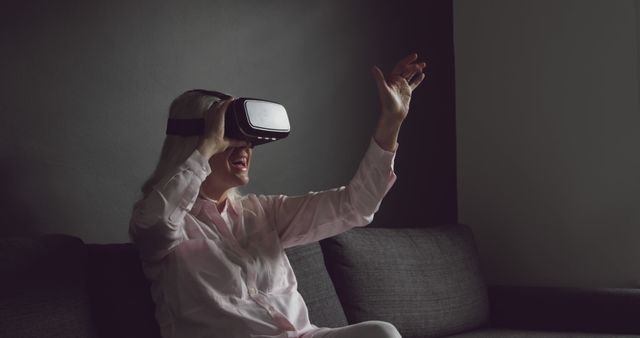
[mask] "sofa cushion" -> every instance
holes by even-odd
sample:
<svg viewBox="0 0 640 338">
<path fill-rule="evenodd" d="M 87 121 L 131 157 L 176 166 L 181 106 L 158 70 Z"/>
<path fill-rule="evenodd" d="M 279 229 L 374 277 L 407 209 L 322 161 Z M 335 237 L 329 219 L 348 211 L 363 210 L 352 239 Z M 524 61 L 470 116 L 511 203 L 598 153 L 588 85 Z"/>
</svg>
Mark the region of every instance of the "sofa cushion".
<svg viewBox="0 0 640 338">
<path fill-rule="evenodd" d="M 16 237 L 0 239 L 0 269 L 2 276 L 0 280 L 0 337 L 95 337 L 86 285 L 87 252 L 83 242 L 76 237 L 55 234 L 36 237 Z"/>
<path fill-rule="evenodd" d="M 354 323 L 369 320 L 381 320 L 393 323 L 405 338 L 418 337 L 434 337 L 461 332 L 478 327 L 488 321 L 488 304 L 487 291 L 480 272 L 476 249 L 471 231 L 466 225 L 447 225 L 427 228 L 357 228 L 321 242 L 327 267 L 349 322 Z"/>
<path fill-rule="evenodd" d="M 288 258 L 296 276 L 298 283 L 298 289 L 308 307 L 310 319 L 311 323 L 321 327 L 339 327 L 347 325 L 347 321 L 337 296 L 331 280 L 325 267 L 323 255 L 318 241 L 310 244 L 287 249 L 286 251 Z"/>
<path fill-rule="evenodd" d="M 161 335 L 154 315 L 155 307 L 151 297 L 149 283 L 143 273 L 138 254 L 138 249 L 132 243 L 124 243 L 120 244 L 87 244 L 91 264 L 89 271 L 90 291 L 94 321 L 100 337 L 157 338 Z"/>
</svg>

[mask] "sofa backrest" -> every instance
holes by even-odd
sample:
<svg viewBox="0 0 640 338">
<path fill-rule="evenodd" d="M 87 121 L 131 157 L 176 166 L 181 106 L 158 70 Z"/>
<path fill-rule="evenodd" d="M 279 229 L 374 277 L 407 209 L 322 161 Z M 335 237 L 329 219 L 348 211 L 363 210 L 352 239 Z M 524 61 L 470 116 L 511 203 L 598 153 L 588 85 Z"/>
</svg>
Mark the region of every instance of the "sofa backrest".
<svg viewBox="0 0 640 338">
<path fill-rule="evenodd" d="M 99 336 L 104 338 L 119 337 L 159 338 L 160 334 L 154 312 L 155 307 L 152 300 L 148 281 L 143 273 L 141 264 L 139 260 L 137 247 L 130 243 L 120 244 L 87 244 L 90 265 L 87 271 L 88 275 L 88 283 L 94 322 Z"/>
<path fill-rule="evenodd" d="M 469 228 L 461 224 L 427 228 L 357 228 L 318 243 L 287 249 L 287 254 L 297 277 L 299 290 L 308 306 L 312 323 L 322 327 L 337 327 L 368 320 L 384 320 L 395 324 L 405 338 L 442 336 L 474 328 L 488 321 L 488 305 L 486 289 L 481 276 L 473 237 Z M 84 244 L 79 238 L 63 235 L 48 235 L 39 237 L 0 239 L 0 270 L 4 274 L 0 281 L 0 333 L 18 337 L 66 336 L 81 337 L 116 337 L 159 338 L 159 332 L 147 281 L 142 272 L 137 249 L 133 244 Z"/>
<path fill-rule="evenodd" d="M 38 237 L 17 237 L 0 239 L 0 336 L 28 338 L 33 337 L 95 337 L 95 331 L 91 316 L 90 301 L 88 296 L 85 270 L 88 262 L 87 249 L 80 239 L 64 235 L 45 235 Z"/>
<path fill-rule="evenodd" d="M 298 284 L 298 289 L 308 307 L 311 323 L 321 327 L 342 327 L 348 324 L 332 282 L 326 269 L 323 254 L 320 246 L 318 242 L 309 244 L 288 249 L 286 251 L 288 258 L 295 273 Z"/>
<path fill-rule="evenodd" d="M 381 320 L 393 323 L 405 338 L 420 337 L 437 337 L 465 331 L 480 326 L 488 321 L 489 313 L 487 291 L 480 271 L 476 247 L 469 227 L 462 225 L 446 225 L 437 227 L 417 228 L 356 228 L 321 242 L 327 266 L 349 323 L 371 320 Z"/>
</svg>

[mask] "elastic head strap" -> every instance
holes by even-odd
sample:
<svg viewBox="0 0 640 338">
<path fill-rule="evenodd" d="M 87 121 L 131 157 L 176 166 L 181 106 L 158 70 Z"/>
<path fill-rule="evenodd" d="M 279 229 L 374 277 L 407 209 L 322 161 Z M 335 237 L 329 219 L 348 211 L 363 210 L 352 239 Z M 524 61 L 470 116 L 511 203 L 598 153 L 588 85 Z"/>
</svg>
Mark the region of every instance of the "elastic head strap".
<svg viewBox="0 0 640 338">
<path fill-rule="evenodd" d="M 204 134 L 205 120 L 203 119 L 168 119 L 167 123 L 166 134 L 168 135 L 191 136 L 195 136 Z"/>
<path fill-rule="evenodd" d="M 205 127 L 204 119 L 200 118 L 194 119 L 175 119 L 169 118 L 167 122 L 166 135 L 193 136 L 202 135 L 204 132 L 204 125 Z M 232 97 L 231 96 L 221 92 L 202 89 L 195 89 L 187 91 L 186 93 L 193 92 L 216 97 L 222 100 L 224 100 Z"/>
</svg>

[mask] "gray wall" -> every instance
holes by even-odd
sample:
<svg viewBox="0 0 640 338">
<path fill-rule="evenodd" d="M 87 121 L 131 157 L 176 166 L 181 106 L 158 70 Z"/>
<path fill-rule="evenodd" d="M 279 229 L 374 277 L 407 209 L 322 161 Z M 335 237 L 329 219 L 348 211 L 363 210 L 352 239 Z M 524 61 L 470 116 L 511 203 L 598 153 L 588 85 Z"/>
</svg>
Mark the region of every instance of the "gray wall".
<svg viewBox="0 0 640 338">
<path fill-rule="evenodd" d="M 168 107 L 172 99 L 188 88 L 218 89 L 239 96 L 261 97 L 282 102 L 289 111 L 293 129 L 289 139 L 255 148 L 251 181 L 246 192 L 298 194 L 345 184 L 353 173 L 369 141 L 378 112 L 376 90 L 369 71 L 374 63 L 388 70 L 397 59 L 416 50 L 430 63 L 429 77 L 413 101 L 413 111 L 403 128 L 397 160 L 398 182 L 376 219 L 377 225 L 390 226 L 455 222 L 455 151 L 453 83 L 452 6 L 451 1 L 407 1 L 398 7 L 383 1 L 118 1 L 26 1 L 3 1 L 0 6 L 1 72 L 0 183 L 3 187 L 0 210 L 3 215 L 0 235 L 59 233 L 75 235 L 90 243 L 128 242 L 127 227 L 132 204 L 139 196 L 138 190 L 155 165 L 163 138 Z M 413 198 L 414 191 L 423 191 L 422 198 Z M 419 221 L 413 221 L 421 202 Z"/>
<path fill-rule="evenodd" d="M 477 238 L 487 276 L 492 283 L 528 285 L 615 286 L 640 286 L 640 252 L 637 245 L 640 234 L 640 210 L 638 204 L 640 193 L 640 158 L 638 150 L 640 135 L 638 52 L 638 3 L 633 1 L 561 0 L 534 1 L 494 0 L 487 1 L 457 0 L 454 4 L 454 32 L 455 36 L 459 220 L 472 226 Z"/>
</svg>

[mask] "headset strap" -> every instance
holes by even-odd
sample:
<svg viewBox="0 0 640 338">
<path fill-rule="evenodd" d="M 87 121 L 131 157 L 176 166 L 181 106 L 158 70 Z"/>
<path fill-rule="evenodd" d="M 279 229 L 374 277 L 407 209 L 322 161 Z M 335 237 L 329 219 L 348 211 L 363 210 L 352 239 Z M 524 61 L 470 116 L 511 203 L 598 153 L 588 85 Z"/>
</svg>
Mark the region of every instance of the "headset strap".
<svg viewBox="0 0 640 338">
<path fill-rule="evenodd" d="M 205 121 L 204 119 L 168 119 L 167 123 L 166 134 L 169 135 L 192 136 L 201 135 L 204 133 Z"/>
<path fill-rule="evenodd" d="M 204 119 L 200 118 L 196 119 L 173 119 L 169 118 L 167 122 L 166 134 L 169 135 L 191 136 L 202 135 L 204 132 L 204 125 L 205 127 Z M 202 94 L 216 97 L 222 100 L 230 98 L 231 96 L 227 94 L 221 92 L 202 89 L 193 89 L 186 92 L 194 92 Z"/>
</svg>

